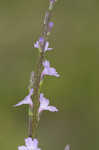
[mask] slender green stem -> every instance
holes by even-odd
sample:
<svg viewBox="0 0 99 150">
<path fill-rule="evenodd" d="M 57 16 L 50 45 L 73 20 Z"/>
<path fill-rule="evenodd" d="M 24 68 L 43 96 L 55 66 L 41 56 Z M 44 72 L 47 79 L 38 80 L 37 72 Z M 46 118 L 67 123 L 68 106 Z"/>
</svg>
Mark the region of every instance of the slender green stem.
<svg viewBox="0 0 99 150">
<path fill-rule="evenodd" d="M 32 126 L 32 122 L 33 114 L 32 109 L 33 108 L 29 107 L 29 114 L 28 127 L 28 136 L 31 137 L 32 137 L 32 127 L 31 124 Z"/>
</svg>

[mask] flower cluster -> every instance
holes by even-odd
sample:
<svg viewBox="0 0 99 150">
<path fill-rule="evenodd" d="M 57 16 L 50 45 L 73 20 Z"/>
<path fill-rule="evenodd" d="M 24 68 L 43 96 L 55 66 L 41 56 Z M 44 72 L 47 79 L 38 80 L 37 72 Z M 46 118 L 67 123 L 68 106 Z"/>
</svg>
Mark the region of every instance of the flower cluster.
<svg viewBox="0 0 99 150">
<path fill-rule="evenodd" d="M 29 137 L 25 139 L 25 146 L 18 146 L 18 150 L 40 150 L 42 149 L 38 148 L 38 140 L 36 139 L 31 140 L 33 139 Z"/>
<path fill-rule="evenodd" d="M 44 43 L 44 38 L 42 37 L 40 37 L 38 41 L 36 41 L 35 45 L 34 43 L 34 48 L 39 48 L 37 49 L 41 50 Z M 54 48 L 49 48 L 49 43 L 50 42 L 46 41 L 44 49 L 44 52 L 49 51 L 50 51 Z"/>
<path fill-rule="evenodd" d="M 32 139 L 33 138 L 29 137 L 25 139 L 25 147 L 24 145 L 20 146 L 18 146 L 18 150 L 40 150 L 42 149 L 38 147 L 38 140 L 36 138 L 32 140 Z M 70 145 L 66 145 L 65 149 L 63 150 L 70 150 Z"/>
<path fill-rule="evenodd" d="M 42 94 L 41 92 L 39 100 L 40 102 L 40 104 L 38 112 L 40 114 L 43 110 L 47 110 L 53 112 L 57 111 L 56 112 L 59 110 L 55 107 L 50 105 L 49 106 L 49 101 L 46 97 L 45 99 L 43 92 Z M 33 89 L 31 89 L 30 93 L 21 101 L 17 104 L 13 106 L 15 106 L 15 107 L 25 104 L 29 104 L 31 108 L 32 106 L 33 108 L 33 103 L 31 97 L 31 96 L 33 93 Z"/>
</svg>

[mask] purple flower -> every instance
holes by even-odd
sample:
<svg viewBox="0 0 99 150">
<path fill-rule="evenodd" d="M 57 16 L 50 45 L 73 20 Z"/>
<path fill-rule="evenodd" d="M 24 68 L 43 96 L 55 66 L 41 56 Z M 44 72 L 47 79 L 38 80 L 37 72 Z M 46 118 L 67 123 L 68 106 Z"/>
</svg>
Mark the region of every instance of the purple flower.
<svg viewBox="0 0 99 150">
<path fill-rule="evenodd" d="M 44 44 L 44 38 L 42 37 L 39 38 L 39 43 L 42 44 Z"/>
<path fill-rule="evenodd" d="M 40 96 L 40 102 L 39 113 L 43 111 L 43 110 L 47 110 L 53 112 L 57 112 L 59 110 L 57 108 L 53 106 L 49 106 L 49 100 L 44 97 L 43 93 L 41 93 Z"/>
<path fill-rule="evenodd" d="M 44 43 L 44 39 L 45 38 L 41 37 L 39 39 L 34 45 L 35 48 L 41 49 Z M 45 52 L 48 51 L 52 50 L 54 48 L 49 48 L 49 43 L 50 42 L 46 41 L 44 50 Z"/>
<path fill-rule="evenodd" d="M 59 110 L 57 108 L 53 106 L 49 106 L 49 100 L 44 97 L 42 93 L 40 94 L 40 98 L 39 101 L 40 99 L 40 104 L 39 108 L 38 113 L 42 112 L 44 110 L 48 110 L 54 112 Z M 25 104 L 29 104 L 33 109 L 33 103 L 31 97 L 31 96 L 33 93 L 33 89 L 31 89 L 30 94 L 29 92 L 28 96 L 25 97 L 22 101 L 15 105 L 14 104 L 15 107 L 18 106 Z M 30 139 L 28 140 L 29 139 L 24 140 L 27 142 L 25 143 L 30 143 L 28 142 L 27 141 L 27 140 L 30 141 Z M 26 144 L 26 145 L 27 145 L 28 144 Z M 21 149 L 20 148 L 20 150 L 21 150 Z"/>
<path fill-rule="evenodd" d="M 39 49 L 43 46 L 44 42 L 44 38 L 42 37 L 40 37 L 38 41 L 37 40 L 35 44 L 34 42 L 34 47 Z"/>
<path fill-rule="evenodd" d="M 52 29 L 54 25 L 54 23 L 53 22 L 49 22 L 48 26 L 50 26 L 48 27 Z"/>
<path fill-rule="evenodd" d="M 53 22 L 49 22 L 48 27 L 48 35 L 50 33 L 54 25 L 54 23 Z"/>
<path fill-rule="evenodd" d="M 33 103 L 31 97 L 33 93 L 33 88 L 32 88 L 29 93 L 23 100 L 18 103 L 19 104 L 14 105 L 15 107 L 18 106 L 25 104 L 29 104 L 32 108 L 33 107 Z"/>
<path fill-rule="evenodd" d="M 42 149 L 38 148 L 38 140 L 37 139 L 33 139 L 33 141 L 31 137 L 29 137 L 25 139 L 25 146 L 20 146 L 19 145 L 18 150 L 40 150 Z"/>
<path fill-rule="evenodd" d="M 41 75 L 41 77 L 42 79 L 44 75 L 54 76 L 58 77 L 61 76 L 57 73 L 55 68 L 51 67 L 50 68 L 50 64 L 49 61 L 45 60 L 43 63 L 44 69 Z"/>
</svg>

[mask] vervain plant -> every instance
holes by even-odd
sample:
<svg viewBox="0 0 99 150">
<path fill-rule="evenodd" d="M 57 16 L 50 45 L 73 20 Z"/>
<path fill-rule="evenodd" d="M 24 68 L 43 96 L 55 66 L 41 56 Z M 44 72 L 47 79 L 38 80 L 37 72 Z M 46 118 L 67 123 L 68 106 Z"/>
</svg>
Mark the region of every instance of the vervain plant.
<svg viewBox="0 0 99 150">
<path fill-rule="evenodd" d="M 44 19 L 42 32 L 38 40 L 34 44 L 34 48 L 37 48 L 38 50 L 38 54 L 39 54 L 36 68 L 35 72 L 33 72 L 31 73 L 30 82 L 28 89 L 29 89 L 29 93 L 24 99 L 14 106 L 19 106 L 24 104 L 28 104 L 29 106 L 29 112 L 28 117 L 29 115 L 28 124 L 28 138 L 25 139 L 25 145 L 23 146 L 18 146 L 18 150 L 40 150 L 40 148 L 38 148 L 37 132 L 40 118 L 41 116 L 42 111 L 47 110 L 53 112 L 57 112 L 58 110 L 57 108 L 49 104 L 49 99 L 45 98 L 43 93 L 40 93 L 42 84 L 45 76 L 54 76 L 58 77 L 61 76 L 57 73 L 55 68 L 51 67 L 50 63 L 47 59 L 46 61 L 45 53 L 48 51 L 54 50 L 52 49 L 54 48 L 49 48 L 49 45 L 48 38 L 54 25 L 54 24 L 51 20 L 52 13 L 56 0 L 49 0 L 49 6 L 47 11 L 46 11 Z M 68 144 L 65 149 L 65 150 L 69 150 L 70 148 Z"/>
</svg>

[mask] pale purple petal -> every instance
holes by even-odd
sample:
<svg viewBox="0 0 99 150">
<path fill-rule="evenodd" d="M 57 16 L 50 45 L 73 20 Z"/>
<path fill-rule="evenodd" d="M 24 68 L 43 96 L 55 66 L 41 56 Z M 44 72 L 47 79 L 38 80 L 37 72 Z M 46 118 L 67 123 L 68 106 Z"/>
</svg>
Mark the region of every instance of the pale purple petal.
<svg viewBox="0 0 99 150">
<path fill-rule="evenodd" d="M 53 48 L 49 48 L 49 42 L 47 41 L 45 45 L 45 47 L 44 51 L 47 52 L 45 51 L 49 51 L 53 50 Z"/>
<path fill-rule="evenodd" d="M 33 93 L 33 87 L 30 91 L 30 92 L 23 100 L 18 103 L 19 104 L 14 105 L 15 107 L 25 104 L 30 104 L 28 105 L 33 106 L 33 102 L 32 101 L 31 96 Z"/>
<path fill-rule="evenodd" d="M 59 77 L 60 76 L 56 71 L 56 69 L 52 67 L 50 67 L 50 65 L 49 60 L 48 62 L 47 60 L 43 62 L 44 70 L 42 71 L 41 78 L 45 75 L 47 75 Z"/>
<path fill-rule="evenodd" d="M 54 25 L 54 23 L 53 22 L 49 22 L 48 25 L 48 33 L 49 35 Z"/>
<path fill-rule="evenodd" d="M 39 41 L 36 41 L 36 43 L 34 43 L 34 48 L 39 48 Z"/>
<path fill-rule="evenodd" d="M 49 104 L 49 100 L 44 97 L 42 92 L 40 95 L 40 103 L 39 112 L 44 111 L 42 110 L 46 110 L 46 108 L 47 108 Z"/>
<path fill-rule="evenodd" d="M 19 102 L 18 104 L 14 105 L 16 107 L 24 104 L 28 104 L 32 106 L 33 104 L 33 103 L 31 98 L 26 97 L 26 98 Z"/>
<path fill-rule="evenodd" d="M 37 40 L 35 44 L 34 42 L 34 47 L 39 49 L 41 46 L 42 48 L 42 46 L 44 43 L 44 38 L 42 37 L 40 37 L 38 41 Z"/>
<path fill-rule="evenodd" d="M 49 22 L 48 26 L 50 27 L 48 28 L 53 28 L 54 24 L 53 22 Z"/>
<path fill-rule="evenodd" d="M 28 149 L 29 150 L 37 150 L 38 148 L 38 140 L 36 139 L 31 140 L 33 139 L 29 137 L 30 138 L 25 139 L 25 143 Z"/>
<path fill-rule="evenodd" d="M 35 44 L 34 42 L 34 48 L 39 48 L 37 49 L 41 48 L 44 43 L 44 38 L 40 37 L 38 41 L 37 40 Z M 54 48 L 49 48 L 49 42 L 47 40 L 45 44 L 44 52 L 49 51 L 50 51 Z"/>
<path fill-rule="evenodd" d="M 54 49 L 53 48 L 49 48 L 46 50 L 50 51 Z"/>
<path fill-rule="evenodd" d="M 58 109 L 57 108 L 53 106 L 49 106 L 49 100 L 44 97 L 42 92 L 40 95 L 40 102 L 39 113 L 43 111 L 44 110 L 48 110 L 52 112 L 58 111 Z"/>
<path fill-rule="evenodd" d="M 45 68 L 44 72 L 45 70 L 46 73 L 45 74 L 47 75 L 59 77 L 59 74 L 57 73 L 55 68 L 49 67 L 51 68 Z"/>
<path fill-rule="evenodd" d="M 39 148 L 35 149 L 38 150 L 42 150 Z"/>
<path fill-rule="evenodd" d="M 49 46 L 49 42 L 46 42 L 45 47 L 45 51 L 47 51 Z"/>
<path fill-rule="evenodd" d="M 44 69 L 42 72 L 41 77 L 43 77 L 45 75 L 50 75 L 48 74 L 48 70 L 49 69 L 45 68 Z"/>
<path fill-rule="evenodd" d="M 40 96 L 40 104 L 45 107 L 49 105 L 49 100 L 45 98 L 43 93 L 41 93 Z"/>
<path fill-rule="evenodd" d="M 23 146 L 19 146 L 18 149 L 19 150 L 28 150 L 27 147 Z"/>
<path fill-rule="evenodd" d="M 33 145 L 33 142 L 31 137 L 29 137 L 25 139 L 25 145 L 28 147 Z"/>
<path fill-rule="evenodd" d="M 15 107 L 25 104 L 30 104 L 30 101 L 26 100 L 28 99 L 23 99 L 23 100 L 18 103 L 19 104 L 14 105 Z"/>
<path fill-rule="evenodd" d="M 45 41 L 43 37 L 40 37 L 39 40 L 39 42 L 41 45 L 44 44 L 44 40 Z"/>
<path fill-rule="evenodd" d="M 33 139 L 33 147 L 36 149 L 38 146 L 38 140 L 37 139 Z"/>
<path fill-rule="evenodd" d="M 50 68 L 50 62 L 46 60 L 43 62 L 43 66 L 46 68 Z"/>
<path fill-rule="evenodd" d="M 48 106 L 47 109 L 52 112 L 57 112 L 58 110 L 56 107 L 52 106 Z"/>
<path fill-rule="evenodd" d="M 32 88 L 29 93 L 29 96 L 32 96 L 33 92 L 33 88 Z"/>
</svg>

